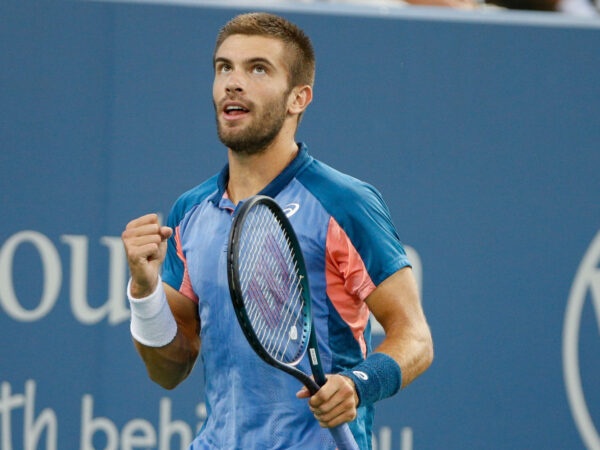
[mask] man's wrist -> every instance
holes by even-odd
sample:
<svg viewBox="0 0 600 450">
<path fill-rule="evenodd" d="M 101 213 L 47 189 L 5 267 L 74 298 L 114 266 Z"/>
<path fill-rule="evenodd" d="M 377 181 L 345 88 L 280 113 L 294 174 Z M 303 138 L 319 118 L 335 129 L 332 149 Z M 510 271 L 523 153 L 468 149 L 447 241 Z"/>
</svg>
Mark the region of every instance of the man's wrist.
<svg viewBox="0 0 600 450">
<path fill-rule="evenodd" d="M 128 282 L 127 293 L 131 310 L 131 318 L 130 331 L 135 340 L 146 346 L 155 347 L 161 347 L 166 345 L 173 340 L 177 332 L 177 324 L 169 306 L 164 289 L 161 278 L 159 277 L 157 286 L 151 294 L 141 298 L 134 297 L 131 291 L 132 280 Z"/>
<path fill-rule="evenodd" d="M 152 284 L 144 283 L 140 283 L 136 281 L 132 278 L 130 278 L 127 289 L 128 298 L 131 298 L 135 300 L 142 299 L 146 298 L 152 295 L 156 290 L 161 281 L 160 274 L 157 279 Z"/>
<path fill-rule="evenodd" d="M 402 380 L 401 368 L 395 360 L 388 355 L 383 353 L 373 353 L 358 365 L 351 369 L 341 372 L 340 375 L 347 377 L 353 382 L 359 401 L 358 405 L 370 405 L 377 401 L 391 396 L 398 392 L 401 386 Z"/>
</svg>

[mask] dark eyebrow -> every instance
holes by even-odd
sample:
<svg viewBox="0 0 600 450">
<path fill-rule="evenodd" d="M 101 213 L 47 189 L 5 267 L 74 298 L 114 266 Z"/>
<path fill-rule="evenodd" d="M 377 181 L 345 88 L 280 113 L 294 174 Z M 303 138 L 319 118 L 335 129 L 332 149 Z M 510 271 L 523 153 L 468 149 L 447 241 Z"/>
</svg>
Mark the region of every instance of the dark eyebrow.
<svg viewBox="0 0 600 450">
<path fill-rule="evenodd" d="M 213 66 L 216 66 L 218 62 L 219 63 L 225 63 L 229 64 L 232 62 L 228 59 L 223 57 L 215 57 L 213 61 Z"/>
<path fill-rule="evenodd" d="M 246 63 L 251 64 L 255 64 L 259 63 L 273 67 L 274 67 L 273 63 L 271 63 L 271 61 L 266 58 L 259 57 L 255 57 L 248 60 Z"/>
<path fill-rule="evenodd" d="M 256 57 L 243 61 L 243 64 L 248 65 L 262 64 L 274 68 L 275 66 L 269 59 L 262 57 Z M 213 64 L 216 68 L 217 63 L 231 64 L 231 60 L 227 58 L 223 57 L 215 57 Z"/>
</svg>

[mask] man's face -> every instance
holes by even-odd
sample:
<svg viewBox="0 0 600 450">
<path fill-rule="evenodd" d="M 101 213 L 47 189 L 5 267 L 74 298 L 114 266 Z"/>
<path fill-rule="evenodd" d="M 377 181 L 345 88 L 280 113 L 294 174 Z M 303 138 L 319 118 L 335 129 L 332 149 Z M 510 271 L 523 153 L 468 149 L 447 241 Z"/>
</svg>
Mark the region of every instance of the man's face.
<svg viewBox="0 0 600 450">
<path fill-rule="evenodd" d="M 223 42 L 215 54 L 215 76 L 213 86 L 213 99 L 215 107 L 219 139 L 232 151 L 250 154 L 257 153 L 265 149 L 279 133 L 288 115 L 288 101 L 290 92 L 287 66 L 284 61 L 284 44 L 279 40 L 260 36 L 232 35 Z"/>
</svg>

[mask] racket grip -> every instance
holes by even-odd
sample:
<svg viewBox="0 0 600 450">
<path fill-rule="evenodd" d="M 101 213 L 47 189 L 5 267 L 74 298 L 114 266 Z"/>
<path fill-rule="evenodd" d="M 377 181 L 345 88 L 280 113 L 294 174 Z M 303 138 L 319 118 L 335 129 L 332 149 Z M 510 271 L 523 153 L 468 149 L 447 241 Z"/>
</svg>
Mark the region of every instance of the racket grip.
<svg viewBox="0 0 600 450">
<path fill-rule="evenodd" d="M 360 450 L 353 436 L 347 423 L 346 423 L 330 429 L 330 431 L 336 443 L 338 450 Z"/>
</svg>

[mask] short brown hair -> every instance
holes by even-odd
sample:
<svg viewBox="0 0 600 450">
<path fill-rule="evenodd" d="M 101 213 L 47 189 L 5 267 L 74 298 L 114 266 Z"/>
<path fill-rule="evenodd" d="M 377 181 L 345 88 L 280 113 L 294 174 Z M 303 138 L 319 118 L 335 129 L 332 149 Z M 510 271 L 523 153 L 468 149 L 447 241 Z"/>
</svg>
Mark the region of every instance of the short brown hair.
<svg viewBox="0 0 600 450">
<path fill-rule="evenodd" d="M 290 87 L 301 85 L 308 85 L 313 86 L 315 74 L 315 56 L 312 44 L 308 36 L 298 26 L 279 16 L 267 13 L 247 13 L 236 16 L 221 28 L 217 36 L 214 55 L 223 42 L 230 36 L 239 34 L 270 37 L 281 40 L 291 51 L 289 61 Z"/>
</svg>

